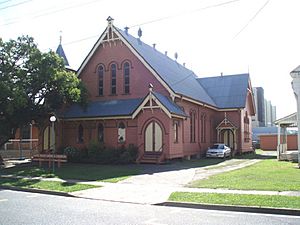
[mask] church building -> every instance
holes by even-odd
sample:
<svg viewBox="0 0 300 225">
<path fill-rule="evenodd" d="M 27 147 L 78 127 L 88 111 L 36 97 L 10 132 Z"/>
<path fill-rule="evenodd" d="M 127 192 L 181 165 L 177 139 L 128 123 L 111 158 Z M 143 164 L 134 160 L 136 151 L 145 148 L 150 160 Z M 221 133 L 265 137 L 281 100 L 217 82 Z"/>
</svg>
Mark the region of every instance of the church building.
<svg viewBox="0 0 300 225">
<path fill-rule="evenodd" d="M 69 106 L 61 113 L 57 115 L 58 119 L 55 125 L 56 149 L 63 146 L 73 146 L 81 149 L 86 148 L 91 141 L 96 141 L 110 147 L 128 146 L 133 145 L 137 147 L 139 152 L 137 162 L 145 162 L 150 157 L 155 163 L 175 158 L 189 158 L 193 156 L 203 157 L 208 148 L 215 143 L 224 143 L 230 147 L 234 154 L 240 154 L 245 152 L 252 151 L 251 128 L 251 116 L 255 115 L 255 109 L 250 78 L 249 74 L 225 75 L 214 77 L 199 78 L 195 73 L 168 56 L 167 53 L 161 53 L 153 46 L 149 46 L 141 40 L 142 34 L 140 29 L 137 38 L 128 33 L 128 28 L 122 30 L 113 25 L 113 20 L 110 16 L 107 20 L 108 24 L 106 28 L 78 69 L 77 74 L 89 91 L 89 102 L 85 110 L 76 104 Z M 49 136 L 50 124 L 43 132 L 42 145 L 45 150 L 51 145 Z M 63 53 L 65 62 L 68 61 Z M 62 45 L 60 51 L 63 52 Z"/>
</svg>

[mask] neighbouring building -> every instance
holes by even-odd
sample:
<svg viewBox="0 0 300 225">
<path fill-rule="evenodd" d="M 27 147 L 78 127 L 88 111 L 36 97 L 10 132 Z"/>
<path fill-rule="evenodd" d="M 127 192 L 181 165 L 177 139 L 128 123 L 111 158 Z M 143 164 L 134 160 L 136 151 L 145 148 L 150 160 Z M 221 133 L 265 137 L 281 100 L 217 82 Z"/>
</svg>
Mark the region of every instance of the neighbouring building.
<svg viewBox="0 0 300 225">
<path fill-rule="evenodd" d="M 272 105 L 271 101 L 265 99 L 264 94 L 264 89 L 261 87 L 253 87 L 254 102 L 255 102 L 256 113 L 252 118 L 252 127 L 272 127 L 276 125 L 274 123 L 276 119 L 276 106 Z"/>
<path fill-rule="evenodd" d="M 58 114 L 58 121 L 55 125 L 56 148 L 64 146 L 74 146 L 78 148 L 85 148 L 92 140 L 114 147 L 134 145 L 138 147 L 139 153 L 138 161 L 142 162 L 145 157 L 150 154 L 158 155 L 155 162 L 169 159 L 204 155 L 209 146 L 217 142 L 223 142 L 232 148 L 233 152 L 239 154 L 245 152 L 252 151 L 252 139 L 251 135 L 252 125 L 251 116 L 255 116 L 255 109 L 251 83 L 249 74 L 244 74 L 199 78 L 195 73 L 168 56 L 167 53 L 161 53 L 153 46 L 149 46 L 142 41 L 142 30 L 138 31 L 138 38 L 131 35 L 128 29 L 122 30 L 113 25 L 113 19 L 109 17 L 107 26 L 77 71 L 78 76 L 86 86 L 89 92 L 89 105 L 84 109 L 75 104 L 68 107 L 62 112 Z M 51 145 L 50 124 L 42 132 L 41 142 L 42 150 L 48 150 Z"/>
<path fill-rule="evenodd" d="M 256 109 L 256 113 L 253 117 L 252 115 L 252 127 L 264 127 L 265 125 L 265 106 L 264 89 L 261 87 L 253 87 L 253 91 L 254 99 Z"/>
</svg>

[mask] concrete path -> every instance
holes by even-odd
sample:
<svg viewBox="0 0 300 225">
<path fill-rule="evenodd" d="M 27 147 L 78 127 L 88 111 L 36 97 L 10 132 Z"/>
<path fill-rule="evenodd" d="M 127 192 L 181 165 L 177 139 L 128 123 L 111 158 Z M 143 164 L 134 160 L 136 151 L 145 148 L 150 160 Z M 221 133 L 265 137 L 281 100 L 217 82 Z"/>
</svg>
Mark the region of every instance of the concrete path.
<svg viewBox="0 0 300 225">
<path fill-rule="evenodd" d="M 170 194 L 175 191 L 196 191 L 185 187 L 190 181 L 208 178 L 209 176 L 249 166 L 259 161 L 260 160 L 243 160 L 233 159 L 221 163 L 216 166 L 212 166 L 200 168 L 196 168 L 180 169 L 160 172 L 160 171 L 151 172 L 148 166 L 149 173 L 130 177 L 130 178 L 116 184 L 106 183 L 102 183 L 104 187 L 71 193 L 75 195 L 75 196 L 87 198 L 114 201 L 129 202 L 143 204 L 155 204 L 167 201 Z"/>
</svg>

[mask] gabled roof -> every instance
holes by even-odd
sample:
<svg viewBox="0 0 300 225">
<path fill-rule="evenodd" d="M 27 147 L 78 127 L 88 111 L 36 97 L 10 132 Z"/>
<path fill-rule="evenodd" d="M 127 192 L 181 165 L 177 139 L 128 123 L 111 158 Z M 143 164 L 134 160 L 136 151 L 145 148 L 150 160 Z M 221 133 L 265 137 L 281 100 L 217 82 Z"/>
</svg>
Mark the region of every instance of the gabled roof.
<svg viewBox="0 0 300 225">
<path fill-rule="evenodd" d="M 149 96 L 148 94 L 145 98 L 129 99 L 117 100 L 113 100 L 99 101 L 89 102 L 88 106 L 84 109 L 78 104 L 73 104 L 62 113 L 58 116 L 63 119 L 69 119 L 90 118 L 97 118 L 102 117 L 100 118 L 111 117 L 122 117 L 126 116 L 131 117 L 134 113 L 138 114 L 140 110 L 137 109 L 142 106 L 142 104 Z M 152 92 L 155 97 L 170 114 L 171 115 L 176 115 L 182 117 L 186 117 L 185 112 L 169 98 L 159 93 Z"/>
<path fill-rule="evenodd" d="M 166 107 L 171 114 L 174 114 L 186 117 L 187 116 L 183 110 L 174 102 L 168 97 L 156 92 L 153 92 L 153 94 L 161 103 L 162 104 Z"/>
<path fill-rule="evenodd" d="M 66 56 L 62 46 L 60 43 L 57 48 L 56 52 L 59 56 L 63 58 L 65 66 L 69 66 L 69 64 Z"/>
<path fill-rule="evenodd" d="M 167 84 L 175 93 L 184 95 L 198 101 L 208 104 L 212 106 L 217 106 L 213 100 L 207 93 L 203 87 L 198 83 L 196 79 L 197 77 L 194 72 L 188 69 L 180 64 L 176 61 L 163 54 L 154 48 L 144 43 L 139 39 L 134 37 L 128 33 L 126 33 L 120 29 L 116 28 L 117 31 L 137 52 L 157 73 Z"/>
<path fill-rule="evenodd" d="M 249 74 L 241 74 L 237 75 L 230 75 L 213 77 L 201 78 L 197 79 L 199 83 L 203 86 L 206 91 L 212 98 L 216 104 L 218 108 L 222 109 L 239 108 L 244 108 L 246 104 L 247 92 L 249 80 Z"/>
<path fill-rule="evenodd" d="M 137 99 L 114 100 L 102 101 L 98 101 L 90 102 L 86 108 L 87 109 L 83 109 L 79 104 L 74 104 L 69 107 L 60 117 L 64 119 L 79 118 L 88 118 L 103 117 L 126 116 L 130 116 L 136 109 L 141 103 L 143 101 L 142 97 Z"/>
</svg>

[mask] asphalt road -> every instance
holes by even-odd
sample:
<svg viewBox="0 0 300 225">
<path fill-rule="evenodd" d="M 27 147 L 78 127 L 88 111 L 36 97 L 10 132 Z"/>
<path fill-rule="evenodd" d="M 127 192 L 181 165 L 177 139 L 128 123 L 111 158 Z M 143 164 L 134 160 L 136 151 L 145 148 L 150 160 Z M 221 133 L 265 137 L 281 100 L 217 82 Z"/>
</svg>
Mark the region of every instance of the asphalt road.
<svg viewBox="0 0 300 225">
<path fill-rule="evenodd" d="M 286 224 L 293 225 L 300 225 L 300 217 L 279 215 L 274 215 L 247 213 L 208 210 L 146 205 L 123 203 L 116 202 L 56 196 L 33 193 L 4 190 L 0 190 L 0 225 L 54 225 L 58 224 L 71 225 L 83 224 L 86 225 L 92 224 L 123 225 L 198 225 L 203 224 L 212 225 L 217 224 L 244 225 L 282 225 Z"/>
</svg>

